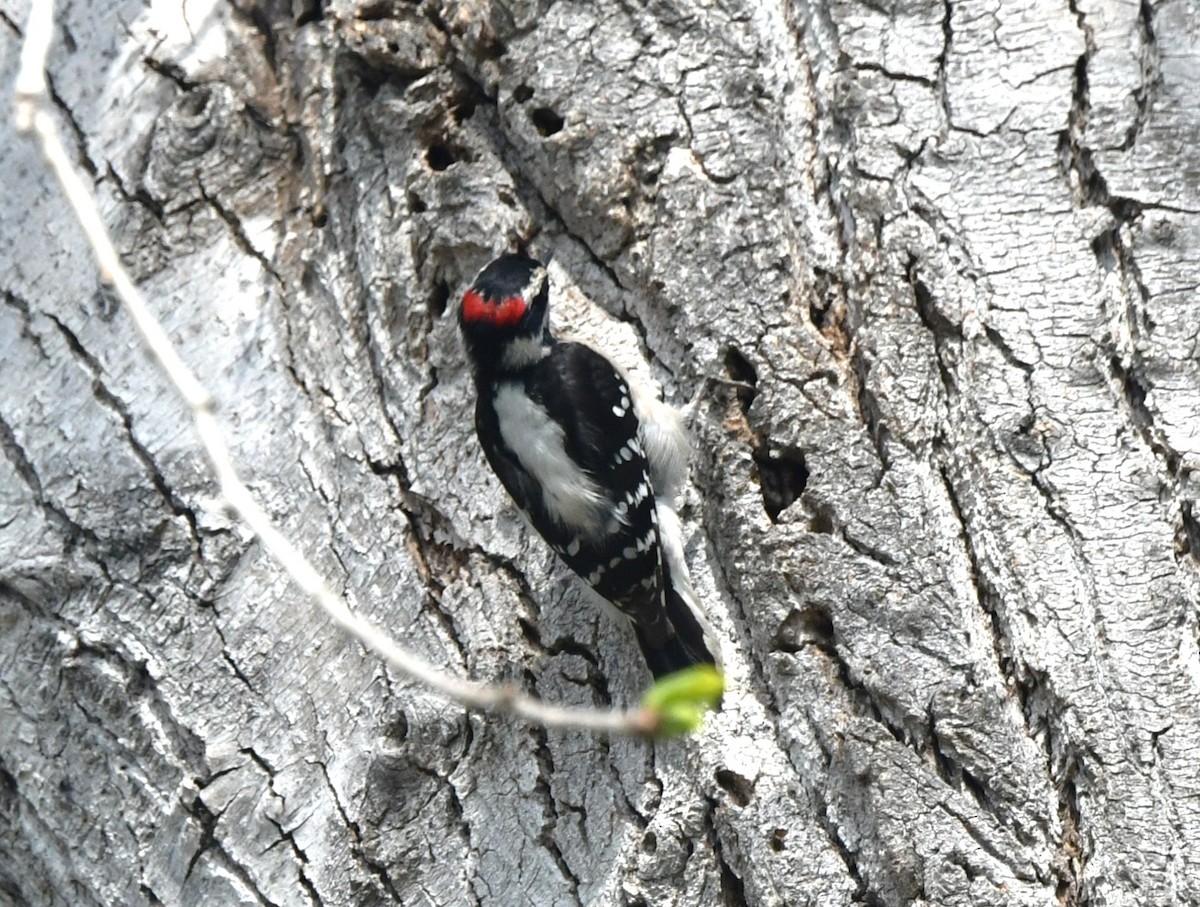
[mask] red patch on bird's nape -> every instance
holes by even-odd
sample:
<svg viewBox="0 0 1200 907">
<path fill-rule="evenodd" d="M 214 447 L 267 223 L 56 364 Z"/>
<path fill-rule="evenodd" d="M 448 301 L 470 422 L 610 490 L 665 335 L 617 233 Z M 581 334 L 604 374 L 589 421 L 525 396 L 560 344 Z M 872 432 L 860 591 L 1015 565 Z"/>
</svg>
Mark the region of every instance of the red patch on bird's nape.
<svg viewBox="0 0 1200 907">
<path fill-rule="evenodd" d="M 465 322 L 483 322 L 502 327 L 513 326 L 523 318 L 528 308 L 525 300 L 518 296 L 508 297 L 497 303 L 486 299 L 476 290 L 468 290 L 464 295 L 462 302 L 462 316 Z"/>
</svg>

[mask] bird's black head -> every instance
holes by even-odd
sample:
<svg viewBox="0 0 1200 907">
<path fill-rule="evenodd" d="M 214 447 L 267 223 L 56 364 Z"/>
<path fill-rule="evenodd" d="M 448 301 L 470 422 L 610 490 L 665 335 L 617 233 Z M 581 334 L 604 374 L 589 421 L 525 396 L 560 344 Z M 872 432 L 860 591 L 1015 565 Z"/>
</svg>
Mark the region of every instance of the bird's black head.
<svg viewBox="0 0 1200 907">
<path fill-rule="evenodd" d="M 460 330 L 477 372 L 518 366 L 544 342 L 548 342 L 548 282 L 546 269 L 541 262 L 523 254 L 504 254 L 490 263 L 478 275 L 464 295 L 458 313 Z"/>
</svg>

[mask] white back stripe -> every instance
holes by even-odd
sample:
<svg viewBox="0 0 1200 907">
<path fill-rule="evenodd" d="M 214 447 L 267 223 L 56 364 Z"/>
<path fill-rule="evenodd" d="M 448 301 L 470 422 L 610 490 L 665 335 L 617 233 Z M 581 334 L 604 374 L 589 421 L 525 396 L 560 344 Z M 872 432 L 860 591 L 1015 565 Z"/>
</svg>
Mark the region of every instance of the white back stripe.
<svg viewBox="0 0 1200 907">
<path fill-rule="evenodd" d="M 506 382 L 497 387 L 493 400 L 500 434 L 504 442 L 542 489 L 546 510 L 560 524 L 583 533 L 596 533 L 614 513 L 612 505 L 595 481 L 574 462 L 565 450 L 565 437 L 562 427 L 553 421 L 545 410 L 527 396 L 523 389 L 513 382 Z"/>
</svg>

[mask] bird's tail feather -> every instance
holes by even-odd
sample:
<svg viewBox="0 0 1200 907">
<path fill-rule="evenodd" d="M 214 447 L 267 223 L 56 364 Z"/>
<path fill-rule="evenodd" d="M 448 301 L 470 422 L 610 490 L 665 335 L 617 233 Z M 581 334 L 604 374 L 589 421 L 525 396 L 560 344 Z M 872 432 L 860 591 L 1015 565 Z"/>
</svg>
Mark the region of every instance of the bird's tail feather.
<svg viewBox="0 0 1200 907">
<path fill-rule="evenodd" d="M 663 552 L 664 583 L 667 590 L 664 615 L 665 619 L 654 626 L 637 628 L 638 641 L 650 670 L 656 679 L 694 665 L 706 664 L 721 666 L 716 636 L 696 598 L 683 554 L 681 526 L 674 509 L 660 501 L 657 506 L 660 542 Z"/>
<path fill-rule="evenodd" d="M 656 679 L 686 668 L 702 664 L 719 665 L 719 660 L 709 648 L 710 643 L 695 616 L 677 594 L 672 591 L 668 596 L 668 607 L 664 626 L 649 628 L 635 626 L 637 638 L 647 664 Z"/>
</svg>

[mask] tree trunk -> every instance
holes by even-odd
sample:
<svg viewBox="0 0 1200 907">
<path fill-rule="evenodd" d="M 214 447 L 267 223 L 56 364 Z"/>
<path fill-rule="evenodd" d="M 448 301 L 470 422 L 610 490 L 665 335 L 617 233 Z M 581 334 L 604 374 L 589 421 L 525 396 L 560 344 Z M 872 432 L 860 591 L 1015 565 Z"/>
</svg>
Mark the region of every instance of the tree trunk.
<svg viewBox="0 0 1200 907">
<path fill-rule="evenodd" d="M 1200 524 L 1194 508 L 1200 441 L 1196 258 L 1200 249 L 1196 15 L 1188 3 L 781 0 L 184 2 L 76 0 L 62 7 L 49 72 L 62 123 L 140 286 L 216 399 L 238 463 L 269 511 L 356 607 L 447 671 L 517 685 L 565 705 L 633 705 L 649 680 L 630 631 L 600 613 L 507 500 L 473 438 L 473 393 L 452 313 L 475 269 L 519 242 L 552 257 L 552 314 L 558 328 L 645 369 L 677 404 L 701 392 L 691 418 L 697 444 L 684 516 L 694 579 L 720 633 L 731 690 L 699 736 L 671 742 L 599 738 L 465 712 L 395 675 L 327 623 L 222 508 L 187 414 L 99 280 L 78 229 L 29 142 L 2 126 L 0 262 L 0 899 L 17 904 L 1131 905 L 1200 903 Z M 28 3 L 1 0 L 2 84 L 14 77 Z"/>
</svg>

